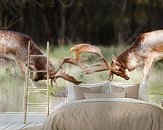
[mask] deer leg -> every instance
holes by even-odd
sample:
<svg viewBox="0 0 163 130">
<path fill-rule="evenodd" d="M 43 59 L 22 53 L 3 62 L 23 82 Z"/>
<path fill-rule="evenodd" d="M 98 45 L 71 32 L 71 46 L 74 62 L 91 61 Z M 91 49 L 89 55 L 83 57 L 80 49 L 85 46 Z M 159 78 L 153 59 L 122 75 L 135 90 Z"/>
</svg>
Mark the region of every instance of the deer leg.
<svg viewBox="0 0 163 130">
<path fill-rule="evenodd" d="M 145 83 L 148 82 L 149 78 L 149 76 L 153 63 L 154 59 L 153 58 L 149 60 L 146 60 L 145 62 L 143 72 L 143 82 L 141 83 Z"/>
<path fill-rule="evenodd" d="M 146 60 L 144 65 L 143 76 L 143 80 L 141 84 L 140 83 L 139 94 L 139 99 L 146 101 L 149 101 L 149 85 L 147 81 L 148 79 L 149 81 L 149 75 L 151 68 L 153 64 L 153 60 L 154 62 L 153 58 L 152 60 Z"/>
</svg>

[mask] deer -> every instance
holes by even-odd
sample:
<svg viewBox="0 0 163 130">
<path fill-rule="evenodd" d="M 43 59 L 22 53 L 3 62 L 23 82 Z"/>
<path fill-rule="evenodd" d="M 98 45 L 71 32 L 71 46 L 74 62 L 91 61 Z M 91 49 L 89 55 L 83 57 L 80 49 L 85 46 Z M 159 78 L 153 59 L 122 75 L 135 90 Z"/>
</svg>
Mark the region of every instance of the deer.
<svg viewBox="0 0 163 130">
<path fill-rule="evenodd" d="M 142 85 L 146 86 L 145 84 L 148 82 L 151 69 L 155 62 L 156 62 L 163 59 L 163 30 L 158 30 L 154 31 L 148 32 L 138 35 L 134 43 L 128 49 L 123 52 L 118 56 L 117 57 L 113 55 L 111 64 L 106 60 L 102 54 L 100 49 L 97 47 L 90 44 L 78 44 L 74 46 L 70 49 L 71 52 L 75 54 L 76 60 L 77 62 L 80 58 L 80 54 L 85 52 L 97 54 L 103 62 L 98 63 L 92 66 L 92 70 L 86 70 L 85 73 L 88 74 L 96 72 L 109 70 L 110 71 L 109 76 L 109 80 L 111 81 L 113 80 L 113 76 L 114 74 L 123 78 L 127 80 L 129 80 L 128 72 L 130 72 L 143 65 L 143 76 Z"/>
<path fill-rule="evenodd" d="M 28 35 L 21 33 L 12 31 L 0 30 L 0 52 L 1 58 L 12 61 L 14 61 L 24 76 L 26 72 L 27 61 L 28 57 L 28 44 L 30 41 L 30 55 L 45 55 L 40 49 Z M 30 64 L 29 68 L 36 71 L 34 78 L 32 80 L 36 82 L 40 81 L 41 80 L 45 80 L 47 79 L 47 75 L 46 72 L 38 72 L 41 71 L 46 71 L 47 67 L 47 58 L 45 57 L 34 57 L 30 59 Z M 73 76 L 69 75 L 64 72 L 63 68 L 59 67 L 57 70 L 49 59 L 48 64 L 49 62 L 49 79 L 51 79 L 51 82 L 56 80 L 58 78 L 62 78 L 71 82 L 75 84 L 79 84 L 83 81 L 80 81 L 76 80 Z"/>
<path fill-rule="evenodd" d="M 163 59 L 163 30 L 157 30 L 155 31 L 149 32 L 141 34 L 137 37 L 133 45 L 129 48 L 123 52 L 118 56 L 117 57 L 113 55 L 111 64 L 105 59 L 100 49 L 97 47 L 90 44 L 83 44 L 83 43 L 73 46 L 70 50 L 71 53 L 75 53 L 76 60 L 77 62 L 80 58 L 80 54 L 84 52 L 93 53 L 99 56 L 100 58 L 104 63 L 99 63 L 95 65 L 92 66 L 97 68 L 90 70 L 92 71 L 86 71 L 87 74 L 96 72 L 110 70 L 110 75 L 113 76 L 114 74 L 123 78 L 127 80 L 129 80 L 128 72 L 132 71 L 142 65 L 144 66 L 143 71 L 143 81 L 144 83 L 148 80 L 150 71 L 152 66 L 156 62 L 162 59 Z"/>
</svg>

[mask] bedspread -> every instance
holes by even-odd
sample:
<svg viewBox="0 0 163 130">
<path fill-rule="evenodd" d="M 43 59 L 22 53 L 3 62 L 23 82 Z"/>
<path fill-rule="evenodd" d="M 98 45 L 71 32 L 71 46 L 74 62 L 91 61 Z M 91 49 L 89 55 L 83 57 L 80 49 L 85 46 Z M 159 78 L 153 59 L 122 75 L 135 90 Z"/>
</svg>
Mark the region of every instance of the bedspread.
<svg viewBox="0 0 163 130">
<path fill-rule="evenodd" d="M 108 99 L 104 98 L 102 99 L 87 99 L 73 102 L 69 103 L 65 103 L 55 108 L 55 109 L 46 120 L 43 126 L 43 130 L 163 130 L 163 109 L 153 104 L 134 99 L 124 98 L 118 98 L 114 99 L 110 98 Z"/>
</svg>

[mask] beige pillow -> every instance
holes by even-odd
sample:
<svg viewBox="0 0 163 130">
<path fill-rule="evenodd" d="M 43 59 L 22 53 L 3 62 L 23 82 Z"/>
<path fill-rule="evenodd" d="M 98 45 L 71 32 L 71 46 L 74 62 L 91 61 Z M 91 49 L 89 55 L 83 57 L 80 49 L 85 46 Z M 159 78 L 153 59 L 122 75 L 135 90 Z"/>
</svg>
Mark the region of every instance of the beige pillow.
<svg viewBox="0 0 163 130">
<path fill-rule="evenodd" d="M 125 98 L 125 93 L 114 93 L 110 94 L 104 93 L 84 93 L 84 95 L 86 99 L 99 98 Z"/>
<path fill-rule="evenodd" d="M 75 100 L 80 100 L 85 99 L 84 94 L 85 93 L 101 93 L 102 86 L 90 87 L 91 88 L 85 87 L 74 86 Z"/>
<path fill-rule="evenodd" d="M 138 99 L 139 89 L 140 84 L 128 85 L 120 84 L 122 85 L 116 85 L 112 84 L 111 88 L 112 86 L 112 92 L 115 93 L 125 93 L 125 97 L 127 98 L 131 98 Z"/>
</svg>

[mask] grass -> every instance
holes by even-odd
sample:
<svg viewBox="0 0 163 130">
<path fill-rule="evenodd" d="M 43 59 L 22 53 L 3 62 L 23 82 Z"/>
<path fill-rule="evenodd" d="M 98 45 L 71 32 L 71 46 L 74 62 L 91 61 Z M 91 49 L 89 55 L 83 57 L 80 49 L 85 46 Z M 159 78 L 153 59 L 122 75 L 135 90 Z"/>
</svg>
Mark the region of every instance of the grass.
<svg viewBox="0 0 163 130">
<path fill-rule="evenodd" d="M 0 105 L 0 112 L 3 111 L 23 111 L 23 104 L 24 82 L 24 78 L 20 73 L 19 69 L 14 65 L 12 64 L 7 65 L 9 66 L 1 67 L 0 72 L 0 83 L 1 81 L 0 90 L 0 103 L 4 105 Z M 155 103 L 160 104 L 160 100 L 163 99 L 163 79 L 162 81 L 163 74 L 162 72 L 163 64 L 162 62 L 158 62 L 154 67 L 150 76 L 150 100 Z M 84 75 L 79 67 L 73 66 L 74 65 L 65 64 L 64 67 L 65 71 L 70 74 L 74 76 L 76 79 L 85 81 L 85 83 L 89 83 L 102 82 L 106 80 L 107 80 L 108 73 L 107 71 L 103 72 L 96 73 L 88 75 Z M 58 67 L 61 62 L 61 59 L 72 56 L 74 56 L 69 54 L 69 50 L 71 46 L 62 46 L 60 47 L 51 47 L 50 50 L 50 58 L 56 68 Z M 127 81 L 119 77 L 115 76 L 113 82 L 135 83 L 140 83 L 142 80 L 142 68 L 139 68 L 129 73 L 130 79 L 131 80 Z M 111 57 L 113 53 L 116 56 L 122 52 L 126 48 L 124 47 L 120 47 L 116 48 L 112 46 L 108 47 L 98 46 L 101 48 L 104 55 L 108 60 L 109 61 L 111 61 Z M 55 88 L 51 88 L 50 91 L 51 95 L 56 95 L 61 93 L 64 91 L 65 87 L 68 83 L 68 82 L 62 79 L 57 79 L 57 84 L 55 84 Z M 43 92 L 38 94 L 39 95 L 33 94 L 30 99 L 29 98 L 30 102 L 35 102 L 39 101 L 44 102 Z M 94 61 L 97 57 L 92 55 L 89 59 L 90 62 Z M 89 53 L 88 55 L 84 55 L 82 56 L 88 57 Z M 46 84 L 43 82 L 41 82 L 41 84 Z"/>
<path fill-rule="evenodd" d="M 1 82 L 0 89 L 0 99 L 1 103 L 0 110 L 3 111 L 11 111 L 10 109 L 11 107 L 9 106 L 12 106 L 12 111 L 21 111 L 21 108 L 16 106 L 22 106 L 19 104 L 22 104 L 22 100 L 20 98 L 20 94 L 22 97 L 23 87 L 23 79 L 20 75 L 16 75 L 20 73 L 18 73 L 12 72 L 12 69 L 9 69 L 10 65 L 7 67 L 2 68 L 4 69 L 0 69 L 0 84 Z M 19 86 L 21 85 L 22 87 Z"/>
</svg>

